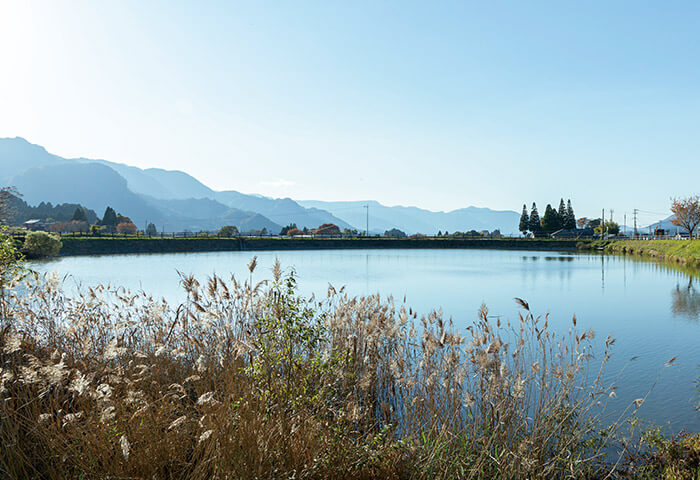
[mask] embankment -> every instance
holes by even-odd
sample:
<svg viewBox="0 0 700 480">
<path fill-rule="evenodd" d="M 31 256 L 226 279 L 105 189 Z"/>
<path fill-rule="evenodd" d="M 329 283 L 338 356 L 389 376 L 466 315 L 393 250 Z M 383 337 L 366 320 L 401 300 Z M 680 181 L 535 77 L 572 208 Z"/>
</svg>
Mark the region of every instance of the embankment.
<svg viewBox="0 0 700 480">
<path fill-rule="evenodd" d="M 602 250 L 608 253 L 628 254 L 632 254 L 684 264 L 692 266 L 700 266 L 700 241 L 678 240 L 599 240 L 584 245 L 583 248 L 590 249 Z"/>
<path fill-rule="evenodd" d="M 195 252 L 222 251 L 304 250 L 337 249 L 499 249 L 522 250 L 576 250 L 578 241 L 572 240 L 530 239 L 470 239 L 432 238 L 418 239 L 372 238 L 248 238 L 244 237 L 226 238 L 151 238 L 69 237 L 65 236 L 61 239 L 63 243 L 60 256 L 107 254 Z"/>
</svg>

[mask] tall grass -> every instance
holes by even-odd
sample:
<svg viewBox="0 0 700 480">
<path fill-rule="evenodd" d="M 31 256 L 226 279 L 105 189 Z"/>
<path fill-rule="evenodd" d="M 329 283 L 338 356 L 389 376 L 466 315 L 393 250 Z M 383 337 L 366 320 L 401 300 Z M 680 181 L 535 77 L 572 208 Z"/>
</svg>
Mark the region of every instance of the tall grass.
<svg viewBox="0 0 700 480">
<path fill-rule="evenodd" d="M 0 476 L 4 478 L 191 478 L 601 478 L 619 473 L 623 454 L 632 450 L 617 441 L 621 421 L 601 424 L 607 402 L 614 394 L 614 385 L 605 385 L 605 365 L 614 341 L 608 337 L 593 364 L 593 331 L 577 332 L 575 317 L 570 330 L 559 336 L 550 330 L 547 317 L 535 317 L 526 301 L 518 300 L 522 312 L 515 323 L 501 322 L 482 307 L 475 322 L 461 336 L 439 311 L 420 318 L 404 305 L 376 296 L 352 297 L 331 287 L 325 299 L 305 299 L 298 295 L 294 272 L 283 273 L 278 263 L 269 282 L 253 282 L 254 259 L 247 279 L 211 277 L 204 285 L 188 275 L 181 278 L 187 301 L 176 307 L 142 293 L 100 286 L 67 296 L 58 278 L 32 276 L 5 298 L 0 333 Z M 632 413 L 642 399 L 629 406 Z"/>
</svg>

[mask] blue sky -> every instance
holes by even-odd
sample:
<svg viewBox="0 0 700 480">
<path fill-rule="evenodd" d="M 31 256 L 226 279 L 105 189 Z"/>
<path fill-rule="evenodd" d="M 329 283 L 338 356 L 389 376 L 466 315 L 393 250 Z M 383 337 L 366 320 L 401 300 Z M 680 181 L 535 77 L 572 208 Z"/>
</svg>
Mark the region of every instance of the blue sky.
<svg viewBox="0 0 700 480">
<path fill-rule="evenodd" d="M 578 215 L 592 216 L 613 207 L 617 221 L 636 207 L 648 213 L 640 221 L 653 220 L 668 213 L 669 197 L 700 194 L 700 3 L 623 1 L 579 2 L 346 2 L 4 1 L 0 5 L 0 136 L 22 136 L 58 155 L 96 157 L 133 165 L 185 170 L 213 188 L 303 199 L 344 200 L 376 199 L 388 205 L 404 204 L 444 211 L 471 205 L 517 210 L 535 200 L 542 212 L 546 203 L 570 197 Z"/>
</svg>

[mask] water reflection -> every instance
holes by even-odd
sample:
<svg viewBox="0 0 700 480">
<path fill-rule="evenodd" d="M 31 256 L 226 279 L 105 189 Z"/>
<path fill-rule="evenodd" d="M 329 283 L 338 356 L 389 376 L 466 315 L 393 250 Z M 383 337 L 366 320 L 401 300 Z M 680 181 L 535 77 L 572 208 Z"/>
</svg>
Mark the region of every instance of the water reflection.
<svg viewBox="0 0 700 480">
<path fill-rule="evenodd" d="M 692 320 L 700 320 L 700 290 L 694 284 L 694 276 L 689 276 L 687 284 L 679 282 L 671 293 L 672 302 L 671 303 L 671 312 L 677 317 L 683 317 Z"/>
<path fill-rule="evenodd" d="M 601 342 L 610 333 L 617 341 L 609 372 L 616 375 L 625 367 L 625 374 L 620 377 L 614 411 L 619 412 L 650 389 L 664 363 L 672 356 L 679 356 L 678 365 L 666 370 L 642 408 L 644 419 L 660 424 L 670 423 L 675 430 L 700 431 L 700 416 L 696 410 L 698 369 L 697 341 L 700 330 L 700 269 L 637 257 L 605 255 L 601 253 L 570 253 L 479 250 L 360 250 L 319 251 L 221 252 L 182 254 L 131 255 L 96 257 L 63 257 L 44 263 L 33 262 L 30 266 L 40 272 L 57 270 L 73 276 L 71 282 L 90 286 L 106 283 L 144 290 L 157 297 L 166 297 L 174 306 L 185 300 L 178 284 L 178 270 L 202 279 L 211 273 L 248 275 L 247 264 L 255 253 L 259 258 L 256 280 L 268 279 L 275 259 L 279 259 L 285 269 L 294 267 L 299 277 L 300 293 L 306 296 L 325 294 L 330 283 L 336 286 L 346 285 L 348 295 L 377 294 L 407 298 L 410 306 L 424 314 L 435 308 L 442 308 L 447 317 L 453 317 L 459 332 L 470 325 L 479 306 L 483 303 L 504 321 L 516 321 L 518 312 L 512 300 L 515 296 L 526 299 L 536 312 L 550 315 L 552 329 L 564 333 L 571 327 L 571 314 L 576 313 L 581 329 L 594 328 Z M 634 356 L 639 359 L 628 366 L 628 359 Z"/>
</svg>

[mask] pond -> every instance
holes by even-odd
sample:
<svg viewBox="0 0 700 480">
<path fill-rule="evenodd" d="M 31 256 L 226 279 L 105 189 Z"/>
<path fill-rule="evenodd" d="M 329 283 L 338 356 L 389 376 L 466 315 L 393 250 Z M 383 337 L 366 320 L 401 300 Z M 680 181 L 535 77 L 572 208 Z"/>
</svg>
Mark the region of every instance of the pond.
<svg viewBox="0 0 700 480">
<path fill-rule="evenodd" d="M 700 377 L 700 276 L 659 263 L 637 260 L 627 257 L 561 252 L 534 252 L 494 250 L 323 250 L 315 251 L 223 252 L 60 257 L 48 261 L 30 263 L 30 267 L 39 272 L 55 271 L 67 277 L 66 282 L 71 288 L 102 283 L 142 290 L 177 304 L 184 298 L 177 273 L 193 274 L 201 280 L 214 273 L 224 277 L 248 278 L 247 264 L 255 254 L 259 258 L 254 281 L 270 278 L 273 263 L 278 257 L 285 269 L 294 268 L 298 275 L 300 290 L 305 294 L 325 295 L 329 284 L 338 287 L 345 285 L 348 292 L 355 295 L 379 293 L 402 301 L 405 295 L 407 304 L 422 313 L 441 308 L 461 331 L 475 320 L 480 305 L 485 302 L 490 313 L 515 322 L 519 311 L 513 297 L 524 298 L 536 314 L 550 314 L 550 324 L 556 332 L 567 333 L 575 313 L 580 331 L 593 327 L 600 342 L 610 333 L 616 340 L 609 368 L 610 378 L 625 367 L 617 383 L 616 410 L 620 411 L 636 398 L 643 397 L 658 380 L 647 400 L 638 412 L 640 417 L 674 430 L 700 431 L 700 390 L 697 382 Z M 664 368 L 664 364 L 673 356 L 679 357 L 673 366 Z"/>
</svg>

